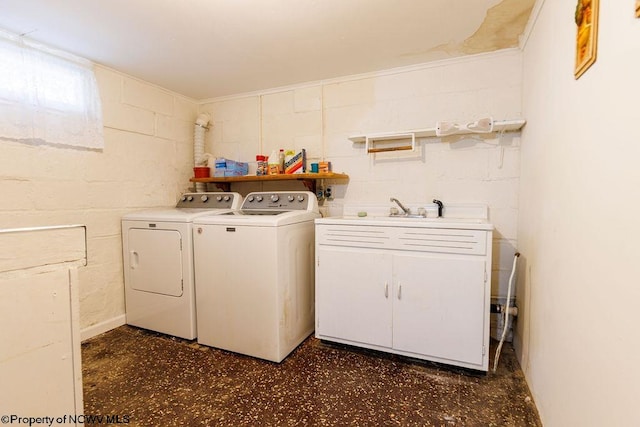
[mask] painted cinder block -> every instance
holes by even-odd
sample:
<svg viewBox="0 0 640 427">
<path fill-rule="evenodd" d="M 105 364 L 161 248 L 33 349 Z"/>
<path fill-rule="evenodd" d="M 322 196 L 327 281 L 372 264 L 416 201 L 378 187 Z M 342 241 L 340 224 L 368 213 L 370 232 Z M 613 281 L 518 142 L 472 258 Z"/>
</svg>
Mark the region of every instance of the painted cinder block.
<svg viewBox="0 0 640 427">
<path fill-rule="evenodd" d="M 114 102 L 118 103 L 122 102 L 122 91 L 123 81 L 125 77 L 121 74 L 107 68 L 98 65 L 94 67 L 97 84 L 99 88 L 100 97 L 103 103 L 106 102 Z"/>
<path fill-rule="evenodd" d="M 465 149 L 463 144 L 449 144 L 442 147 L 445 149 L 433 154 L 436 159 L 435 165 L 439 172 L 439 176 L 443 179 L 470 179 L 483 181 L 488 179 L 488 170 L 490 151 L 481 149 Z"/>
<path fill-rule="evenodd" d="M 125 78 L 123 84 L 122 103 L 169 116 L 174 114 L 174 96 L 167 91 L 158 87 L 130 78 Z"/>
<path fill-rule="evenodd" d="M 360 104 L 347 106 L 326 108 L 324 112 L 324 128 L 327 135 L 331 134 L 342 133 L 346 135 L 356 135 L 371 132 L 370 126 L 374 124 L 368 121 L 369 112 L 374 108 L 373 104 Z M 351 143 L 345 137 L 345 143 Z"/>
<path fill-rule="evenodd" d="M 86 196 L 90 190 L 90 186 L 86 181 L 78 180 L 71 180 L 67 181 L 44 181 L 38 182 L 37 188 L 37 192 L 31 193 L 34 198 L 34 208 L 38 210 L 51 211 L 62 209 L 88 209 L 92 207 Z"/>
<path fill-rule="evenodd" d="M 272 115 L 287 114 L 294 114 L 294 91 L 290 90 L 281 92 L 266 94 L 261 97 L 261 105 L 263 117 L 268 117 Z"/>
<path fill-rule="evenodd" d="M 518 207 L 519 185 L 519 178 L 504 178 L 506 179 L 490 180 L 484 182 L 486 190 L 486 200 L 489 205 L 494 208 L 509 209 L 517 211 Z"/>
<path fill-rule="evenodd" d="M 518 146 L 503 146 L 502 143 L 511 145 L 513 140 L 513 135 L 506 136 L 501 143 L 498 139 L 496 142 L 502 144 L 496 149 L 491 151 L 488 158 L 489 162 L 488 169 L 488 178 L 491 179 L 496 180 L 508 178 L 519 178 L 520 174 L 520 156 L 519 137 L 515 137 L 518 141 Z"/>
<path fill-rule="evenodd" d="M 167 116 L 160 114 L 156 114 L 155 136 L 174 141 L 184 141 L 188 140 L 193 145 L 194 131 L 194 122 L 171 116 Z"/>
<path fill-rule="evenodd" d="M 494 238 L 498 239 L 501 238 L 513 241 L 517 241 L 517 237 L 518 210 L 511 208 L 499 208 L 490 206 L 490 222 L 494 224 L 495 227 Z"/>
<path fill-rule="evenodd" d="M 259 122 L 260 101 L 260 97 L 256 96 L 251 96 L 208 103 L 201 106 L 199 111 L 208 113 L 214 121 L 236 121 L 248 123 Z"/>
<path fill-rule="evenodd" d="M 4 211 L 10 211 L 17 212 L 36 208 L 35 207 L 36 198 L 34 197 L 36 189 L 36 185 L 32 182 L 23 178 L 17 178 L 3 177 L 0 181 L 0 193 L 2 196 L 0 203 L 0 208 Z M 12 221 L 6 221 L 2 223 L 4 227 L 12 227 Z"/>
<path fill-rule="evenodd" d="M 105 264 L 92 264 L 91 262 L 85 267 L 79 270 L 79 275 L 80 283 L 91 284 L 91 286 L 80 286 L 79 291 L 81 326 L 84 328 L 101 322 L 108 319 L 124 314 L 125 308 L 122 273 L 122 260 L 117 263 Z"/>
<path fill-rule="evenodd" d="M 320 111 L 306 111 L 302 112 L 294 113 L 292 130 L 294 136 L 317 135 L 321 135 L 322 131 L 322 115 Z"/>
<path fill-rule="evenodd" d="M 198 105 L 196 101 L 173 93 L 174 99 L 174 105 L 173 112 L 172 116 L 176 118 L 176 119 L 180 119 L 194 124 L 198 114 Z"/>
<path fill-rule="evenodd" d="M 493 250 L 492 265 L 493 270 L 511 271 L 514 255 L 517 250 L 516 246 L 518 241 L 510 239 L 494 239 L 492 246 Z"/>
<path fill-rule="evenodd" d="M 235 142 L 233 143 L 256 141 L 260 139 L 260 128 L 259 101 L 257 97 L 247 97 L 247 98 L 228 100 L 204 105 L 201 111 L 207 112 L 211 117 L 213 121 L 213 125 L 204 137 L 207 142 L 207 148 L 218 153 L 211 153 L 218 155 L 220 153 L 216 146 L 221 143 Z"/>
<path fill-rule="evenodd" d="M 295 123 L 294 125 L 295 115 L 292 111 L 287 113 L 284 113 L 265 115 L 261 124 L 262 128 L 262 133 L 263 139 L 266 143 L 268 149 L 270 145 L 269 142 L 275 144 L 276 147 L 286 148 L 281 144 L 292 142 L 293 137 L 295 134 Z"/>
<path fill-rule="evenodd" d="M 2 141 L 0 151 L 0 177 L 3 181 L 5 179 L 16 180 L 27 179 L 31 178 L 33 174 L 39 173 L 40 166 L 40 162 L 33 161 L 38 157 L 43 155 L 43 151 L 41 147 L 27 145 L 9 141 Z M 0 200 L 0 207 L 4 201 L 8 201 L 2 192 L 3 196 Z"/>
<path fill-rule="evenodd" d="M 370 104 L 376 102 L 375 89 L 375 79 L 369 78 L 355 80 L 329 84 L 323 88 L 323 103 L 325 108 L 331 108 L 355 105 Z"/>
<path fill-rule="evenodd" d="M 321 133 L 316 135 L 312 135 L 298 136 L 294 137 L 293 142 L 293 147 L 289 147 L 298 153 L 303 147 L 306 151 L 307 163 L 307 169 L 311 169 L 309 165 L 311 163 L 310 159 L 315 159 L 316 162 L 322 159 L 323 155 L 322 138 Z"/>
<path fill-rule="evenodd" d="M 323 140 L 324 140 L 324 152 L 329 160 L 329 152 L 331 156 L 331 161 L 337 157 L 362 157 L 364 154 L 364 144 L 354 144 L 347 138 L 351 135 L 356 133 L 347 132 L 349 133 L 341 132 L 335 133 L 325 133 Z"/>
<path fill-rule="evenodd" d="M 408 100 L 431 94 L 436 93 L 441 85 L 442 74 L 440 72 L 438 67 L 434 66 L 429 68 L 407 72 L 401 72 L 394 74 L 386 75 L 375 79 L 375 94 L 377 100 Z"/>
<path fill-rule="evenodd" d="M 294 112 L 320 111 L 322 107 L 322 86 L 318 85 L 317 86 L 307 87 L 293 90 L 293 108 Z"/>
<path fill-rule="evenodd" d="M 112 128 L 150 135 L 154 135 L 155 131 L 155 113 L 151 111 L 136 107 L 120 103 L 106 101 L 102 104 L 103 116 L 103 126 Z"/>
</svg>

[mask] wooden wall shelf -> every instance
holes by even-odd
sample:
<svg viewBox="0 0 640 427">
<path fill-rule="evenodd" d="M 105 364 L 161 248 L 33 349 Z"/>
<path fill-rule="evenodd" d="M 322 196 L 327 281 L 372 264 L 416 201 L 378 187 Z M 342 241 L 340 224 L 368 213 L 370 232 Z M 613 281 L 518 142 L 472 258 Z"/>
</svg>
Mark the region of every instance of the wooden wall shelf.
<svg viewBox="0 0 640 427">
<path fill-rule="evenodd" d="M 316 184 L 317 180 L 323 180 L 327 179 L 334 180 L 348 180 L 349 176 L 345 174 L 329 172 L 330 173 L 311 173 L 289 174 L 267 175 L 260 176 L 252 175 L 225 177 L 191 178 L 190 181 L 200 183 L 212 183 L 224 191 L 230 191 L 230 187 L 232 183 L 245 182 L 257 182 L 280 181 L 291 181 L 293 180 L 302 181 L 306 188 L 310 191 L 316 194 Z"/>
</svg>

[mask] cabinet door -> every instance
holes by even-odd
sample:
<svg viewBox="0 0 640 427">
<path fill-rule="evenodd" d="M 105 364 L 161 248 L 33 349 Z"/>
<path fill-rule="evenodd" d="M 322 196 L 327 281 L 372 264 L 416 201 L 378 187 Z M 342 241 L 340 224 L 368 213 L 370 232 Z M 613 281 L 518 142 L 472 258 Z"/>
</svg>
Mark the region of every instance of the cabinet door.
<svg viewBox="0 0 640 427">
<path fill-rule="evenodd" d="M 372 251 L 320 246 L 317 251 L 316 301 L 317 319 L 317 333 L 321 338 L 330 337 L 378 346 L 391 347 L 392 341 L 391 327 L 392 323 L 391 296 L 391 255 Z"/>
<path fill-rule="evenodd" d="M 481 364 L 483 360 L 484 330 L 485 318 L 489 315 L 485 307 L 485 259 L 472 257 L 454 257 L 421 255 L 396 255 L 394 259 L 394 276 L 393 345 L 394 349 L 473 364 Z"/>
</svg>

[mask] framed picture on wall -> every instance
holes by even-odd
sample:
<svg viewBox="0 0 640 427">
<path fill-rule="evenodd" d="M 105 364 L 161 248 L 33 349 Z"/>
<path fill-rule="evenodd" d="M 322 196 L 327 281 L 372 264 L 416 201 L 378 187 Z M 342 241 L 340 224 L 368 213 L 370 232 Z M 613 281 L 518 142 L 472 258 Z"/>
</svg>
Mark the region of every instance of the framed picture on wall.
<svg viewBox="0 0 640 427">
<path fill-rule="evenodd" d="M 636 0 L 635 5 L 635 9 L 636 17 L 639 18 L 640 18 L 640 0 Z"/>
<path fill-rule="evenodd" d="M 577 29 L 576 36 L 576 56 L 574 76 L 577 80 L 596 60 L 597 52 L 598 18 L 599 0 L 577 0 L 577 4 L 575 14 L 575 21 Z"/>
</svg>

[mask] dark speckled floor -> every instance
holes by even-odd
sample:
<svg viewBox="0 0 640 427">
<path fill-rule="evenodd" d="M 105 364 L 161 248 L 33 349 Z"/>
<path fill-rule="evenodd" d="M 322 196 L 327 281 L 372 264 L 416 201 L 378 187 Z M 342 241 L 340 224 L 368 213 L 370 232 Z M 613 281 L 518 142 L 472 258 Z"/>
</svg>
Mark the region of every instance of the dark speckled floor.
<svg viewBox="0 0 640 427">
<path fill-rule="evenodd" d="M 390 425 L 415 426 L 541 426 L 539 418 L 513 351 L 509 344 L 503 347 L 498 371 L 487 376 L 381 354 L 330 346 L 310 337 L 280 365 L 199 345 L 195 342 L 178 339 L 127 326 L 123 326 L 82 343 L 85 415 L 118 415 L 131 426 L 190 426 L 347 425 L 370 426 Z"/>
</svg>

